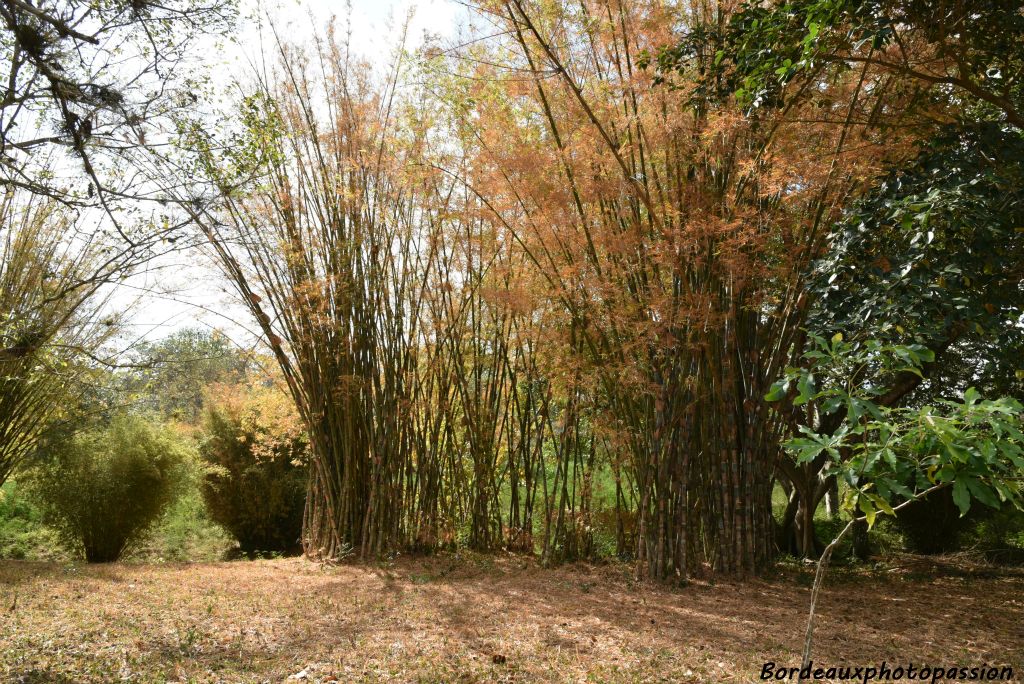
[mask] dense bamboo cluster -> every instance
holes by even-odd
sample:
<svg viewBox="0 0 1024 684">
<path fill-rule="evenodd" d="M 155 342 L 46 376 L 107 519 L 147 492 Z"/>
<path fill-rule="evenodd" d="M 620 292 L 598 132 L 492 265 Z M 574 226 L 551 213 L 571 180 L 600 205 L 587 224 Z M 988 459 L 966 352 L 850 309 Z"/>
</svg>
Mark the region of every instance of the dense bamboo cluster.
<svg viewBox="0 0 1024 684">
<path fill-rule="evenodd" d="M 312 55 L 282 47 L 278 69 L 249 101 L 247 128 L 264 175 L 258 187 L 222 188 L 226 223 L 205 228 L 218 257 L 271 344 L 309 431 L 314 453 L 304 532 L 305 551 L 313 556 L 375 556 L 404 548 L 427 551 L 461 543 L 477 549 L 510 548 L 539 553 L 548 562 L 592 555 L 601 536 L 653 578 L 685 578 L 697 570 L 744 574 L 763 569 L 774 548 L 770 501 L 782 421 L 762 398 L 798 348 L 805 303 L 800 277 L 844 199 L 877 164 L 881 153 L 848 159 L 841 178 L 833 163 L 845 151 L 851 116 L 844 125 L 786 126 L 790 112 L 754 118 L 702 101 L 688 86 L 654 88 L 637 56 L 669 41 L 675 20 L 714 21 L 697 10 L 657 3 L 584 3 L 568 10 L 512 0 L 481 4 L 479 11 L 499 37 L 455 54 L 434 54 L 415 75 L 423 87 L 401 89 L 402 60 L 381 85 L 338 44 L 325 41 Z"/>
<path fill-rule="evenodd" d="M 524 131 L 518 139 L 481 133 L 475 167 L 489 171 L 485 193 L 504 198 L 507 224 L 518 225 L 524 244 L 553 283 L 588 382 L 601 390 L 593 399 L 602 413 L 601 422 L 615 433 L 635 486 L 637 530 L 636 552 L 644 570 L 654 578 L 683 577 L 702 564 L 727 573 L 752 573 L 765 566 L 774 548 L 770 498 L 782 426 L 762 397 L 797 349 L 806 301 L 800 280 L 843 200 L 879 159 L 879 149 L 846 158 L 842 177 L 832 171 L 854 125 L 789 126 L 804 110 L 750 118 L 702 94 L 695 73 L 671 87 L 653 87 L 650 73 L 637 66 L 638 56 L 672 42 L 671 27 L 680 19 L 705 26 L 724 19 L 723 10 L 691 10 L 654 3 L 581 3 L 577 8 L 550 10 L 515 0 L 486 5 L 487 14 L 509 39 L 499 57 L 479 62 L 503 65 L 487 79 L 480 69 L 473 98 L 481 121 L 502 122 L 496 129 Z M 716 56 L 709 50 L 692 56 L 696 70 L 709 66 Z M 528 80 L 508 78 L 510 74 L 533 74 Z"/>
<path fill-rule="evenodd" d="M 80 363 L 82 357 L 96 351 L 113 329 L 113 318 L 102 314 L 104 299 L 101 289 L 120 255 L 111 258 L 94 240 L 77 234 L 71 213 L 52 201 L 11 191 L 0 200 L 0 485 L 20 465 L 33 456 L 47 429 L 52 429 L 89 370 Z"/>
</svg>

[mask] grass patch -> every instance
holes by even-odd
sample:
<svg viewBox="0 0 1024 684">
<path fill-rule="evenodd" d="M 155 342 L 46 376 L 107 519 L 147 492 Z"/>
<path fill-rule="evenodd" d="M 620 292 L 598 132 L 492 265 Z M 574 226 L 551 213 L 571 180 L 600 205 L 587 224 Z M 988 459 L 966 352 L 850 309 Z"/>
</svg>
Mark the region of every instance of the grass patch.
<svg viewBox="0 0 1024 684">
<path fill-rule="evenodd" d="M 0 681 L 281 682 L 301 672 L 306 682 L 649 682 L 720 683 L 756 681 L 763 661 L 798 665 L 807 605 L 806 569 L 780 566 L 772 576 L 745 582 L 694 582 L 682 589 L 632 581 L 630 566 L 577 564 L 548 570 L 517 556 L 495 555 L 486 564 L 472 554 L 440 555 L 424 558 L 398 558 L 385 565 L 320 565 L 300 559 L 184 564 L 112 564 L 67 568 L 58 564 L 0 561 L 0 606 L 17 605 L 0 620 Z M 902 572 L 838 569 L 821 598 L 815 662 L 857 665 L 887 662 L 998 663 L 1023 668 L 1019 627 L 1024 621 L 1024 573 L 957 575 L 923 566 Z"/>
<path fill-rule="evenodd" d="M 210 519 L 201 495 L 196 489 L 191 489 L 179 498 L 163 515 L 156 525 L 151 529 L 142 545 L 129 556 L 129 560 L 149 562 L 206 562 L 223 560 L 237 548 L 237 543 L 225 530 Z"/>
<path fill-rule="evenodd" d="M 42 514 L 16 480 L 10 479 L 0 489 L 0 559 L 20 559 L 62 561 L 67 560 L 71 554 L 62 546 L 58 533 L 42 524 Z"/>
</svg>

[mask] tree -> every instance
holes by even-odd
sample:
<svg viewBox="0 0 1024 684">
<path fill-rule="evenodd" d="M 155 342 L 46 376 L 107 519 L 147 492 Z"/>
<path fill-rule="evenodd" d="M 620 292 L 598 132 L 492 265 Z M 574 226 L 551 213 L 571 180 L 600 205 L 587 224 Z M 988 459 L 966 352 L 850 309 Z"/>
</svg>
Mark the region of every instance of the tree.
<svg viewBox="0 0 1024 684">
<path fill-rule="evenodd" d="M 190 328 L 173 333 L 157 342 L 141 342 L 132 353 L 134 370 L 126 373 L 123 379 L 125 391 L 136 394 L 145 408 L 166 418 L 197 424 L 201 418 L 208 388 L 216 384 L 236 384 L 244 381 L 251 365 L 251 357 L 236 347 L 222 332 Z"/>
<path fill-rule="evenodd" d="M 810 661 L 816 603 L 833 549 L 858 521 L 873 525 L 880 514 L 892 515 L 921 499 L 948 487 L 961 516 L 967 513 L 975 500 L 993 508 L 1024 509 L 1024 496 L 1020 484 L 1024 470 L 1024 405 L 1011 398 L 984 400 L 976 389 L 969 388 L 960 400 L 910 408 L 894 408 L 881 401 L 891 389 L 883 385 L 868 386 L 860 381 L 868 368 L 877 367 L 890 371 L 890 378 L 905 372 L 920 374 L 921 365 L 934 360 L 934 355 L 922 346 L 887 345 L 874 340 L 863 343 L 845 341 L 839 333 L 830 340 L 814 337 L 812 349 L 804 354 L 809 366 L 791 369 L 769 397 L 779 398 L 787 384 L 798 387 L 798 403 L 814 404 L 824 416 L 841 415 L 841 425 L 828 433 L 821 433 L 811 425 L 800 426 L 801 436 L 792 438 L 785 445 L 798 464 L 825 457 L 828 475 L 840 478 L 848 487 L 844 508 L 851 519 L 821 553 L 813 588 L 802 666 Z"/>
<path fill-rule="evenodd" d="M 138 200 L 149 198 L 154 190 L 140 174 L 144 165 L 136 155 L 150 143 L 166 142 L 172 111 L 195 105 L 197 86 L 194 73 L 180 68 L 195 37 L 224 30 L 233 16 L 232 3 L 118 1 L 101 3 L 6 0 L 0 4 L 0 54 L 6 67 L 4 92 L 0 100 L 0 183 L 4 187 L 2 243 L 3 315 L 0 325 L 0 376 L 5 384 L 0 422 L 0 483 L 34 447 L 40 430 L 60 402 L 53 388 L 66 388 L 78 369 L 103 361 L 95 356 L 98 331 L 113 331 L 114 316 L 99 328 L 97 294 L 158 254 L 174 249 L 180 227 L 166 211 L 150 220 L 138 220 Z"/>
<path fill-rule="evenodd" d="M 585 395 L 623 455 L 637 494 L 639 568 L 646 576 L 683 579 L 707 566 L 726 573 L 749 574 L 764 568 L 772 557 L 770 487 L 782 427 L 761 397 L 799 342 L 805 309 L 804 270 L 819 250 L 828 226 L 886 158 L 903 150 L 868 132 L 852 154 L 852 136 L 863 128 L 850 116 L 834 127 L 806 125 L 820 103 L 808 100 L 795 108 L 748 117 L 734 99 L 713 97 L 695 86 L 716 58 L 709 41 L 698 36 L 678 75 L 678 88 L 650 88 L 657 76 L 642 67 L 653 46 L 673 39 L 669 29 L 684 16 L 687 27 L 719 21 L 716 11 L 632 3 L 611 7 L 589 3 L 569 6 L 513 1 L 479 4 L 490 22 L 499 22 L 507 41 L 472 54 L 470 78 L 491 82 L 472 88 L 466 123 L 478 133 L 471 181 L 519 240 L 549 284 L 551 305 L 560 307 L 575 366 L 583 370 L 581 385 L 600 388 Z M 839 75 L 820 99 L 844 97 L 839 116 L 875 84 L 876 74 L 850 73 Z M 480 64 L 497 64 L 489 74 Z"/>
<path fill-rule="evenodd" d="M 209 152 L 205 175 L 220 194 L 198 220 L 222 268 L 258 324 L 277 361 L 310 437 L 311 481 L 303 538 L 307 555 L 373 557 L 403 548 L 427 551 L 456 544 L 461 535 L 473 548 L 492 549 L 509 543 L 533 550 L 534 513 L 543 498 L 545 535 L 566 527 L 565 502 L 581 476 L 571 465 L 584 453 L 572 446 L 573 410 L 556 417 L 534 342 L 544 325 L 521 281 L 527 260 L 508 230 L 490 219 L 484 203 L 458 176 L 466 166 L 461 149 L 466 134 L 427 104 L 426 89 L 399 93 L 395 84 L 409 67 L 400 56 L 383 84 L 331 37 L 310 53 L 280 43 L 277 71 L 261 80 L 240 105 L 244 127 L 228 146 L 195 129 L 196 144 Z M 550 489 L 546 480 L 544 440 L 560 428 L 559 463 Z M 507 519 L 500 498 L 509 492 Z M 562 506 L 551 503 L 559 488 Z"/>
<path fill-rule="evenodd" d="M 1020 364 L 1011 351 L 1022 343 L 1018 320 L 1024 310 L 1022 259 L 1024 244 L 1017 229 L 1024 217 L 1024 196 L 1020 193 L 1022 138 L 1018 131 L 1002 131 L 991 123 L 947 129 L 924 145 L 917 157 L 886 174 L 872 191 L 853 205 L 829 236 L 829 251 L 814 263 L 808 290 L 814 300 L 807 317 L 808 328 L 821 336 L 839 334 L 850 340 L 882 339 L 893 344 L 923 344 L 937 356 L 916 372 L 904 371 L 897 377 L 878 376 L 878 369 L 870 369 L 858 381 L 890 388 L 878 401 L 884 406 L 918 405 L 929 400 L 957 396 L 981 378 L 1002 375 L 1002 381 L 984 387 L 1011 389 Z M 798 487 L 791 509 L 797 534 L 796 551 L 813 555 L 817 550 L 810 519 L 829 484 L 823 474 L 824 460 L 818 459 L 799 466 L 784 460 L 780 468 Z M 822 419 L 818 429 L 826 432 L 839 427 L 841 414 Z"/>
<path fill-rule="evenodd" d="M 171 112 L 194 105 L 199 81 L 184 65 L 198 37 L 224 31 L 232 22 L 234 10 L 231 0 L 174 0 L 160 3 L 147 0 L 117 0 L 113 2 L 4 0 L 0 5 L 0 55 L 6 68 L 4 97 L 0 98 L 0 181 L 5 189 L 20 188 L 76 206 L 102 205 L 109 212 L 123 197 L 150 193 L 122 164 L 147 143 L 147 137 L 160 137 L 161 120 L 169 126 Z M 62 173 L 77 162 L 84 173 Z"/>
<path fill-rule="evenodd" d="M 747 4 L 722 21 L 697 25 L 682 41 L 655 50 L 650 58 L 665 85 L 690 64 L 701 45 L 711 46 L 715 58 L 700 77 L 698 91 L 716 101 L 734 97 L 754 119 L 816 103 L 808 123 L 869 131 L 882 132 L 905 151 L 889 158 L 887 172 L 878 176 L 868 194 L 847 205 L 847 212 L 812 253 L 817 259 L 807 263 L 805 306 L 801 315 L 811 332 L 827 338 L 838 332 L 850 339 L 879 339 L 926 344 L 942 359 L 898 378 L 863 378 L 864 382 L 885 382 L 891 391 L 879 402 L 891 406 L 956 392 L 940 376 L 950 356 L 962 359 L 967 349 L 984 352 L 970 364 L 976 369 L 1001 367 L 1012 377 L 1015 369 L 1000 349 L 1013 349 L 1020 334 L 1016 321 L 1021 306 L 1020 239 L 1014 228 L 1020 220 L 1021 197 L 1014 191 L 1020 171 L 1022 55 L 1019 38 L 1022 18 L 1015 3 L 955 3 L 937 7 L 920 3 L 858 3 L 841 0 Z M 794 489 L 781 538 L 799 554 L 814 555 L 819 551 L 812 524 L 814 509 L 833 484 L 822 476 L 822 459 L 798 465 L 784 458 L 779 467 Z M 863 83 L 852 98 L 832 86 L 858 72 Z M 789 406 L 783 413 L 792 430 L 802 421 L 801 408 Z M 836 414 L 821 430 L 835 429 L 842 418 Z M 797 338 L 794 359 L 800 359 L 804 342 Z M 968 370 L 961 383 L 972 384 Z"/>
<path fill-rule="evenodd" d="M 394 81 L 403 65 L 399 59 L 385 84 L 376 83 L 367 65 L 350 62 L 344 46 L 330 40 L 318 43 L 312 56 L 279 43 L 279 72 L 260 82 L 243 104 L 245 127 L 233 154 L 209 157 L 206 173 L 221 194 L 215 206 L 221 213 L 197 217 L 223 269 L 255 318 L 278 363 L 309 435 L 312 455 L 308 513 L 302 540 L 309 555 L 334 557 L 352 552 L 369 558 L 403 546 L 409 538 L 438 538 L 439 481 L 428 474 L 443 471 L 437 462 L 444 444 L 420 432 L 441 427 L 413 411 L 437 387 L 446 403 L 448 388 L 430 377 L 448 372 L 445 362 L 420 356 L 450 343 L 443 326 L 426 332 L 420 326 L 428 317 L 444 313 L 446 289 L 428 290 L 429 278 L 445 278 L 442 265 L 455 259 L 438 240 L 453 199 L 429 172 L 418 171 L 416 150 L 424 144 L 424 127 L 409 116 L 409 136 L 401 135 Z M 257 184 L 236 185 L 254 167 L 262 175 Z M 411 475 L 414 448 L 426 449 L 417 459 L 422 479 Z M 312 57 L 326 76 L 319 81 L 308 66 Z M 199 136 L 197 144 L 220 150 Z"/>
</svg>

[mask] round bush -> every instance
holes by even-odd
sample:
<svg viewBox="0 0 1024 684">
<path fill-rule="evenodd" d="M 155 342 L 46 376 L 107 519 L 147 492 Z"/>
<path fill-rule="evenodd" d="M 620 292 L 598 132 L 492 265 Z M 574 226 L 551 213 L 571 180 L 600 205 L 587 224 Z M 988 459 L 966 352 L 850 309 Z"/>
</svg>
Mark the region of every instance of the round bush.
<svg viewBox="0 0 1024 684">
<path fill-rule="evenodd" d="M 971 527 L 990 514 L 990 509 L 977 503 L 973 505 L 966 516 L 961 516 L 958 508 L 954 502 L 951 489 L 947 488 L 933 493 L 899 511 L 896 521 L 899 529 L 903 533 L 909 550 L 921 554 L 940 554 L 960 551 L 964 537 Z"/>
<path fill-rule="evenodd" d="M 32 475 L 31 488 L 47 523 L 57 529 L 68 542 L 82 552 L 88 562 L 111 562 L 118 559 L 141 538 L 148 528 L 174 500 L 187 476 L 188 450 L 181 440 L 167 428 L 135 416 L 118 416 L 105 427 L 88 430 L 47 446 L 43 463 Z"/>
<path fill-rule="evenodd" d="M 293 553 L 299 549 L 307 480 L 306 467 L 307 441 L 288 399 L 270 389 L 255 387 L 243 391 L 238 388 L 223 389 L 208 405 L 205 422 L 206 438 L 200 448 L 200 455 L 210 467 L 202 489 L 210 517 L 234 535 L 244 553 L 273 552 Z"/>
</svg>

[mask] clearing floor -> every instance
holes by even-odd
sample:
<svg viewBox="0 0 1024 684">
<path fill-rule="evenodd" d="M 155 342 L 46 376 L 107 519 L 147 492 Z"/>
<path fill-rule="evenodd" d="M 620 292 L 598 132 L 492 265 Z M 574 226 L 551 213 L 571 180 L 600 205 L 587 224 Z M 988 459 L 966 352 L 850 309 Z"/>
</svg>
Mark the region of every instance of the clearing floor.
<svg viewBox="0 0 1024 684">
<path fill-rule="evenodd" d="M 96 566 L 0 561 L 0 677 L 6 682 L 682 682 L 757 682 L 765 662 L 799 666 L 809 591 L 810 570 L 789 568 L 750 582 L 697 582 L 678 589 L 632 581 L 631 567 L 576 565 L 546 570 L 520 557 L 445 556 L 375 565 L 321 565 L 300 558 L 203 564 L 113 564 Z M 916 561 L 893 568 L 835 572 L 821 596 L 814 666 L 945 666 L 1011 666 L 1017 682 L 1024 667 L 1024 573 L 943 567 Z"/>
</svg>

